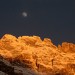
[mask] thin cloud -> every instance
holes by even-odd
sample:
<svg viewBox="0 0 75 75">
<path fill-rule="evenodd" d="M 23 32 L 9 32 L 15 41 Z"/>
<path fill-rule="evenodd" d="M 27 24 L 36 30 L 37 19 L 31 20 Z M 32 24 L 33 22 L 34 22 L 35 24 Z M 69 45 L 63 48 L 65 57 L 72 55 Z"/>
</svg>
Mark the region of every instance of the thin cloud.
<svg viewBox="0 0 75 75">
<path fill-rule="evenodd" d="M 26 12 L 22 12 L 22 15 L 23 17 L 27 17 L 28 15 Z"/>
</svg>

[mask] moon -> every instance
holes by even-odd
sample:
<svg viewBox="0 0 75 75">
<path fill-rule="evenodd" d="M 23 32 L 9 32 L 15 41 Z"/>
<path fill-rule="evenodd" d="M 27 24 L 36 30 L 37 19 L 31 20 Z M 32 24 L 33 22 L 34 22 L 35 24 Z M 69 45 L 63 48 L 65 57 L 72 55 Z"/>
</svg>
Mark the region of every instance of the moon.
<svg viewBox="0 0 75 75">
<path fill-rule="evenodd" d="M 27 17 L 28 15 L 26 12 L 22 12 L 22 15 L 23 17 Z"/>
</svg>

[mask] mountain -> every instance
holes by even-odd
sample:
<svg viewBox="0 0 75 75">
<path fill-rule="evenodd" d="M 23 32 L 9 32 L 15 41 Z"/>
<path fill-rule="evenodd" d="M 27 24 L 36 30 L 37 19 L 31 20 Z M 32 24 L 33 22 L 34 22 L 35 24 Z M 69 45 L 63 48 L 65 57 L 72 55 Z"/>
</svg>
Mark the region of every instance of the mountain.
<svg viewBox="0 0 75 75">
<path fill-rule="evenodd" d="M 46 38 L 43 39 L 45 40 L 40 40 L 42 39 L 38 36 L 22 36 L 16 37 L 10 34 L 5 34 L 0 40 L 0 75 L 74 75 L 75 73 L 75 44 L 71 43 L 63 42 L 62 45 L 55 46 L 50 39 Z"/>
</svg>

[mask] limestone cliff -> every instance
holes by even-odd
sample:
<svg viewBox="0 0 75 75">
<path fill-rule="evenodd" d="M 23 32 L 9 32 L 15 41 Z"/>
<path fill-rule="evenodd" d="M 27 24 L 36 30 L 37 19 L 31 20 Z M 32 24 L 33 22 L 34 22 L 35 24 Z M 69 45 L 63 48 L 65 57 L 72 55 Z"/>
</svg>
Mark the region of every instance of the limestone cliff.
<svg viewBox="0 0 75 75">
<path fill-rule="evenodd" d="M 46 38 L 43 39 L 45 40 L 41 40 L 41 38 L 37 36 L 21 36 L 17 38 L 14 36 L 9 34 L 5 34 L 0 40 L 0 56 L 5 60 L 9 62 L 12 65 L 13 69 L 15 65 L 18 66 L 19 66 L 25 69 L 30 69 L 35 72 L 34 73 L 34 74 L 32 73 L 29 74 L 30 75 L 37 75 L 35 74 L 39 75 L 74 75 L 75 73 L 75 44 L 71 43 L 67 43 L 67 42 L 62 43 L 62 45 L 58 45 L 58 47 L 54 45 L 50 39 Z M 24 74 L 23 75 L 29 75 L 27 74 L 26 73 Z M 17 75 L 21 75 L 21 74 L 15 74 Z M 0 70 L 3 71 L 3 70 L 4 69 Z"/>
</svg>

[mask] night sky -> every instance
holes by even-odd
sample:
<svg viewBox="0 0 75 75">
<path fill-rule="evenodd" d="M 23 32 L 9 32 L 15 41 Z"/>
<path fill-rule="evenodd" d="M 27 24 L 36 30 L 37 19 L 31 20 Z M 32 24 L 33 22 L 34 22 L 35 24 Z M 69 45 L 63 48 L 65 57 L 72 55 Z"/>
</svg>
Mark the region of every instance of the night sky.
<svg viewBox="0 0 75 75">
<path fill-rule="evenodd" d="M 42 39 L 46 37 L 46 38 L 50 38 L 55 45 L 60 44 L 65 41 L 68 42 L 70 42 L 75 43 L 75 0 L 0 0 L 0 36 L 1 38 L 4 34 L 8 33 L 16 36 L 29 35 L 29 36 L 36 35 L 41 37 Z"/>
</svg>

